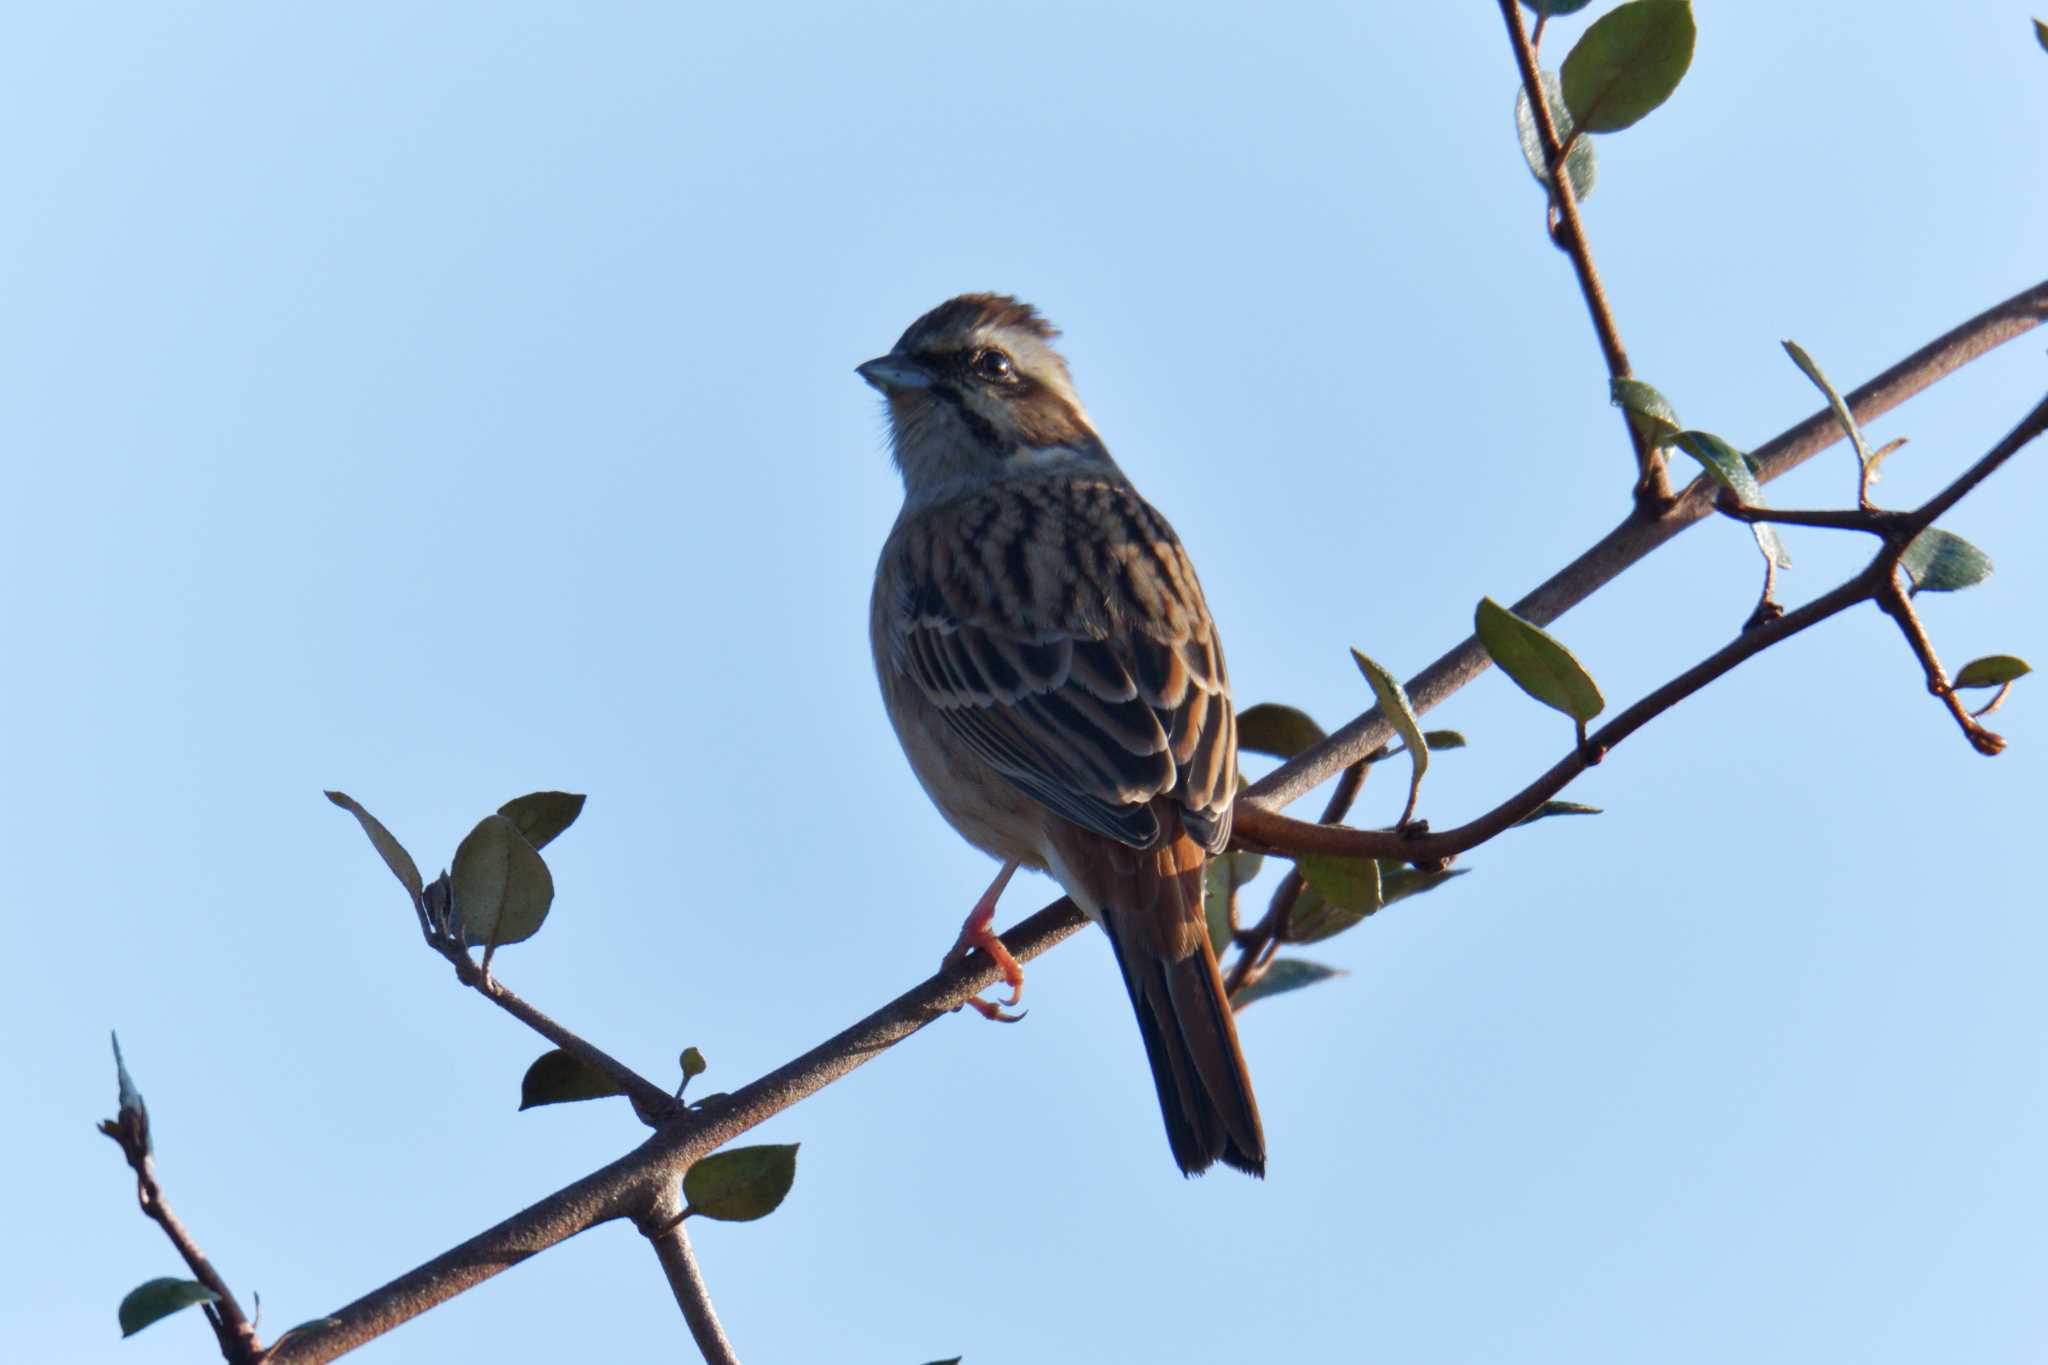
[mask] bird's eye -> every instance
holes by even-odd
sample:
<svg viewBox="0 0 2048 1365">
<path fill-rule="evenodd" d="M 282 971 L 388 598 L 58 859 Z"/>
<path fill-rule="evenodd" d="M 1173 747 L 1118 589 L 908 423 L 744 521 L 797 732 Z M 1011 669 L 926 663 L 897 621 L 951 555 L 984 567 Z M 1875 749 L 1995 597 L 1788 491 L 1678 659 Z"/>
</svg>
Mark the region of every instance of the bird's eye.
<svg viewBox="0 0 2048 1365">
<path fill-rule="evenodd" d="M 991 348 L 978 351 L 972 358 L 971 365 L 974 372 L 983 379 L 996 382 L 1008 380 L 1013 374 L 1013 361 L 1003 350 Z"/>
</svg>

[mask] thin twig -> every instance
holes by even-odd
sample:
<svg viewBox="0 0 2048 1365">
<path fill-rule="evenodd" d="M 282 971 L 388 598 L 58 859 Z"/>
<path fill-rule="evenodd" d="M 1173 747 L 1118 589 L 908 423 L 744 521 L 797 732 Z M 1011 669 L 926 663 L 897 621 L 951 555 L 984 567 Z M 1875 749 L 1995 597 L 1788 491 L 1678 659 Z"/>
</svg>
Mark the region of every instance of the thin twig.
<svg viewBox="0 0 2048 1365">
<path fill-rule="evenodd" d="M 100 1130 L 115 1141 L 137 1177 L 137 1200 L 143 1212 L 157 1223 L 196 1279 L 216 1296 L 206 1315 L 214 1329 L 224 1358 L 236 1365 L 254 1365 L 262 1358 L 254 1328 L 223 1279 L 165 1199 L 149 1147 L 145 1116 L 138 1125 L 124 1108 L 119 1118 L 100 1123 Z"/>
<path fill-rule="evenodd" d="M 445 876 L 427 887 L 419 903 L 420 920 L 427 945 L 452 965 L 459 980 L 586 1065 L 602 1073 L 622 1090 L 640 1119 L 652 1127 L 675 1115 L 680 1107 L 674 1095 L 556 1021 L 505 987 L 488 969 L 488 951 L 482 967 L 471 957 L 459 919 L 454 914 Z"/>
<path fill-rule="evenodd" d="M 1703 474 L 1687 487 L 1660 517 L 1631 514 L 1599 541 L 1511 606 L 1516 614 L 1542 627 L 1550 624 L 1670 540 L 1713 512 L 1719 485 Z M 1966 364 L 2048 320 L 2048 280 L 1983 311 L 1925 345 L 1845 397 L 1859 421 L 1870 422 Z M 1373 707 L 1250 786 L 1238 802 L 1239 817 L 1251 804 L 1278 811 L 1386 742 L 1395 732 Z M 1759 481 L 1769 483 L 1844 438 L 1830 408 L 1824 407 L 1752 451 Z M 1474 635 L 1432 663 L 1405 686 L 1417 713 L 1432 710 L 1490 667 L 1490 660 Z"/>
<path fill-rule="evenodd" d="M 1716 504 L 1717 510 L 1734 519 L 1748 523 L 1764 523 L 1862 531 L 1882 536 L 1904 527 L 1910 518 L 1909 513 L 1877 509 L 1813 510 L 1781 509 L 1747 505 L 1723 496 Z"/>
<path fill-rule="evenodd" d="M 686 1232 L 681 1210 L 664 1217 L 647 1235 L 696 1344 L 708 1365 L 739 1365 L 738 1358 L 717 1317 Z"/>
<path fill-rule="evenodd" d="M 1557 132 L 1544 91 L 1534 43 L 1524 27 L 1519 0 L 1500 0 L 1530 111 L 1544 149 L 1557 223 L 1555 238 L 1571 260 L 1611 379 L 1629 378 L 1632 372 L 1613 313 L 1592 255 L 1577 199 L 1565 166 L 1568 149 Z M 1637 467 L 1636 497 L 1639 507 L 1654 514 L 1670 504 L 1672 496 L 1661 454 L 1625 411 L 1622 415 Z"/>
<path fill-rule="evenodd" d="M 1966 738 L 1977 751 L 1987 756 L 1995 756 L 2004 750 L 2006 742 L 2003 737 L 1979 723 L 1949 682 L 1923 624 L 1910 600 L 1901 589 L 1894 573 L 1878 595 L 1878 603 L 1896 623 L 1925 672 L 1927 690 L 1942 702 L 1956 720 Z"/>
</svg>

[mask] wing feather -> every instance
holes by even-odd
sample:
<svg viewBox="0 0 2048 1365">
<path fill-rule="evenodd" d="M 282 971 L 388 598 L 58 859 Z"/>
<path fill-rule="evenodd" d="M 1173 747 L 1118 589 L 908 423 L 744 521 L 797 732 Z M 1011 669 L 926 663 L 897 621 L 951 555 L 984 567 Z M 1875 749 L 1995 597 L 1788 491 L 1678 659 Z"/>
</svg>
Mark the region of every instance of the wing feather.
<svg viewBox="0 0 2048 1365">
<path fill-rule="evenodd" d="M 1226 842 L 1236 785 L 1234 722 L 1223 655 L 1191 564 L 1168 524 L 1121 479 L 1072 478 L 1002 483 L 900 525 L 890 544 L 899 592 L 889 611 L 890 656 L 960 740 L 1010 783 L 1074 824 L 1141 849 L 1159 842 L 1162 824 L 1150 805 L 1162 795 L 1175 798 L 1190 834 L 1214 852 Z"/>
</svg>

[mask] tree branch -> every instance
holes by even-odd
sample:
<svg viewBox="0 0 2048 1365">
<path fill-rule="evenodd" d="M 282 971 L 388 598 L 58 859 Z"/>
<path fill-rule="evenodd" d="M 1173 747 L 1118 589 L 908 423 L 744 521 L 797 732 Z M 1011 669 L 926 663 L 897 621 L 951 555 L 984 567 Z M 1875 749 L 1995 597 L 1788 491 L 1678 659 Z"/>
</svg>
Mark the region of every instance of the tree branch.
<svg viewBox="0 0 2048 1365">
<path fill-rule="evenodd" d="M 337 1311 L 321 1327 L 285 1337 L 266 1360 L 266 1365 L 300 1365 L 331 1360 L 542 1250 L 608 1220 L 649 1215 L 693 1162 L 883 1053 L 888 1048 L 996 984 L 1000 974 L 984 955 L 976 954 L 936 974 L 834 1036 L 736 1092 L 673 1119 L 633 1151 Z M 1001 936 L 1018 961 L 1030 961 L 1079 930 L 1087 921 L 1069 900 L 1060 898 Z"/>
<path fill-rule="evenodd" d="M 207 1319 L 214 1330 L 224 1358 L 236 1365 L 255 1365 L 261 1359 L 254 1328 L 225 1282 L 164 1197 L 151 1154 L 146 1112 L 124 1107 L 116 1119 L 100 1122 L 99 1130 L 116 1142 L 137 1177 L 137 1200 L 144 1214 L 157 1223 L 197 1281 L 216 1296 L 214 1303 L 205 1305 Z"/>
<path fill-rule="evenodd" d="M 274 1365 L 329 1361 L 543 1249 L 608 1220 L 649 1217 L 692 1163 L 853 1070 L 995 984 L 1000 974 L 983 954 L 972 954 L 742 1090 L 671 1118 L 634 1151 L 359 1299 L 314 1327 L 287 1335 L 266 1359 Z M 1425 859 L 1476 846 L 1519 818 L 1647 721 L 1757 652 L 1881 590 L 1870 580 L 1880 565 L 1889 576 L 1906 541 L 1894 538 L 1867 570 L 1819 599 L 1744 635 L 1623 712 L 1509 802 L 1457 830 L 1411 837 L 1285 821 L 1273 809 L 1371 754 L 1392 736 L 1373 710 L 1249 788 L 1238 806 L 1240 829 L 1301 836 L 1300 849 Z M 1546 624 L 1714 508 L 1714 486 L 1701 479 L 1661 516 L 1634 515 L 1515 607 L 1527 619 Z M 2001 342 L 2028 330 L 2048 315 L 2047 282 L 1958 327 L 1849 396 L 1860 418 L 1875 416 Z M 2048 425 L 2047 400 L 1998 446 L 1912 515 L 1923 527 Z M 1086 919 L 1063 897 L 1015 926 L 1002 940 L 1019 961 L 1030 961 L 1080 929 Z M 1841 437 L 1825 409 L 1756 452 L 1767 479 L 1783 473 Z M 1469 641 L 1420 675 L 1408 690 L 1418 712 L 1443 701 L 1488 665 L 1476 641 Z M 1369 837 L 1394 841 L 1383 855 L 1378 844 L 1362 847 Z"/>
<path fill-rule="evenodd" d="M 427 945 L 452 965 L 460 982 L 475 990 L 557 1046 L 611 1079 L 628 1099 L 636 1115 L 651 1127 L 676 1114 L 681 1107 L 676 1097 L 528 1003 L 496 979 L 486 965 L 481 966 L 471 957 L 461 923 L 454 911 L 445 873 L 414 899 Z"/>
<path fill-rule="evenodd" d="M 1597 543 L 1511 606 L 1517 615 L 1545 627 L 1671 539 L 1712 512 L 1719 486 L 1701 475 L 1659 516 L 1632 513 Z M 1859 421 L 1871 421 L 1985 353 L 2048 320 L 2048 280 L 1972 318 L 1919 349 L 1845 397 Z M 1383 744 L 1394 734 L 1392 728 L 1374 707 L 1251 785 L 1239 800 L 1239 820 L 1248 806 L 1279 810 Z M 1771 482 L 1844 438 L 1830 408 L 1823 408 L 1753 451 L 1760 482 Z M 1418 714 L 1435 708 L 1491 665 L 1476 637 L 1469 637 L 1409 681 L 1406 690 Z"/>
<path fill-rule="evenodd" d="M 1544 149 L 1556 219 L 1552 237 L 1571 259 L 1611 379 L 1631 378 L 1630 363 L 1592 254 L 1570 175 L 1564 170 L 1567 150 L 1559 137 L 1543 87 L 1534 43 L 1525 30 L 1518 0 L 1499 0 L 1532 116 Z M 1665 508 L 1673 499 L 1661 455 L 1625 411 L 1623 418 L 1637 466 L 1636 498 L 1639 509 L 1653 513 Z"/>
<path fill-rule="evenodd" d="M 684 1213 L 677 1208 L 651 1230 L 644 1228 L 695 1342 L 708 1365 L 740 1365 L 736 1355 L 715 1312 L 684 1227 Z"/>
</svg>

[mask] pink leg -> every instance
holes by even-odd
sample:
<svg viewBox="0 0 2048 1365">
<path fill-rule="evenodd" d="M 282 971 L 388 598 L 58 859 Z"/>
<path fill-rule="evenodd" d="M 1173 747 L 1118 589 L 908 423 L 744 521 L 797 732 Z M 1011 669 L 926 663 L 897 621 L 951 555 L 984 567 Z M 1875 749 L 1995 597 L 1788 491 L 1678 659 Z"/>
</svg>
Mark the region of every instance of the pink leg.
<svg viewBox="0 0 2048 1365">
<path fill-rule="evenodd" d="M 1003 944 L 992 927 L 997 901 L 1020 864 L 1007 861 L 965 920 L 958 938 L 943 960 L 942 966 L 949 967 L 964 961 L 971 950 L 978 949 L 994 961 L 1010 989 L 1009 999 L 1000 1004 L 976 998 L 966 1002 L 989 1020 L 1013 1023 L 1023 1015 L 1007 1013 L 1003 1007 L 1016 1005 L 1020 1001 L 1023 976 L 1021 966 Z"/>
</svg>

